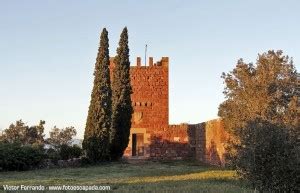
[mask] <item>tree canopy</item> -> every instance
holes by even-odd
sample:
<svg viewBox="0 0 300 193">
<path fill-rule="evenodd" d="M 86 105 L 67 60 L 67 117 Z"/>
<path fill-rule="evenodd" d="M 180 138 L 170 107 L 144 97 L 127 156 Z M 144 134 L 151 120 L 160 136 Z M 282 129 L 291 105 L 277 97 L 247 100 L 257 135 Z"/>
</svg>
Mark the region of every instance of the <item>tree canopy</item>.
<svg viewBox="0 0 300 193">
<path fill-rule="evenodd" d="M 73 137 L 76 136 L 77 133 L 75 128 L 71 126 L 72 127 L 67 127 L 63 129 L 60 129 L 55 126 L 54 127 L 50 132 L 49 131 L 50 136 L 47 140 L 47 143 L 52 145 L 57 148 L 58 147 L 62 145 L 66 145 L 70 146 L 72 143 Z"/>
<path fill-rule="evenodd" d="M 18 120 L 15 124 L 11 124 L 8 128 L 4 130 L 2 136 L 0 136 L 0 141 L 8 142 L 9 143 L 13 143 L 17 142 L 22 144 L 25 145 L 30 145 L 34 144 L 36 145 L 40 145 L 44 144 L 44 129 L 45 121 L 41 120 L 38 125 L 30 126 L 26 125 L 22 120 Z"/>
<path fill-rule="evenodd" d="M 259 55 L 255 65 L 251 63 L 245 63 L 242 59 L 238 60 L 236 67 L 230 73 L 223 73 L 222 78 L 224 79 L 225 85 L 224 94 L 226 99 L 219 107 L 219 116 L 223 118 L 227 130 L 233 134 L 235 133 L 235 130 L 245 126 L 246 122 L 258 118 L 269 121 L 272 123 L 286 124 L 286 125 L 294 128 L 299 126 L 300 113 L 299 108 L 299 102 L 296 89 L 297 87 L 297 73 L 293 64 L 293 60 L 283 54 L 282 50 L 276 51 L 271 50 L 267 52 Z"/>
</svg>

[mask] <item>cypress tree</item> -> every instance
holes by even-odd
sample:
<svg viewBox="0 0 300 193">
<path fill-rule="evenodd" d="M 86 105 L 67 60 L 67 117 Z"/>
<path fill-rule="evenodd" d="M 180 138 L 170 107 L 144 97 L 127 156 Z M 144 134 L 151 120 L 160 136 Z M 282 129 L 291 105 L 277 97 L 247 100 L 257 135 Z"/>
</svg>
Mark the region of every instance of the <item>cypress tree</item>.
<svg viewBox="0 0 300 193">
<path fill-rule="evenodd" d="M 100 41 L 100 45 L 98 49 L 98 54 L 96 60 L 94 74 L 94 82 L 88 114 L 84 136 L 83 147 L 86 152 L 87 157 L 92 161 L 95 162 L 106 160 L 110 157 L 109 154 L 109 136 L 111 124 L 112 105 L 111 98 L 112 94 L 110 82 L 109 57 L 109 44 L 108 33 L 106 29 L 104 28 L 101 34 Z"/>
<path fill-rule="evenodd" d="M 110 138 L 111 143 L 110 148 L 111 160 L 117 160 L 122 157 L 124 151 L 128 145 L 131 125 L 131 119 L 133 110 L 131 104 L 131 96 L 132 90 L 130 82 L 130 66 L 129 55 L 128 38 L 128 34 L 127 27 L 125 27 L 122 32 L 120 36 L 119 46 L 117 50 L 117 55 L 114 60 L 115 67 L 113 71 L 112 88 L 112 124 Z"/>
</svg>

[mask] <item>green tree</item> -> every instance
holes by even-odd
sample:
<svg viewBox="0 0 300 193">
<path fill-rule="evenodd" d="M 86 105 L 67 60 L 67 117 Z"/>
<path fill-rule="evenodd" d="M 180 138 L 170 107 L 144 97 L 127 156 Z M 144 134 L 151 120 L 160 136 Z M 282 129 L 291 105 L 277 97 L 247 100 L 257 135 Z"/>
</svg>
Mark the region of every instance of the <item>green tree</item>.
<svg viewBox="0 0 300 193">
<path fill-rule="evenodd" d="M 1 141 L 7 142 L 9 143 L 13 143 L 17 142 L 18 143 L 25 144 L 26 138 L 26 131 L 28 128 L 28 126 L 21 120 L 17 120 L 15 124 L 12 123 L 8 128 L 4 130 L 2 135 L 1 137 Z"/>
<path fill-rule="evenodd" d="M 284 56 L 282 51 L 269 51 L 258 56 L 255 66 L 251 63 L 247 64 L 241 58 L 238 62 L 235 68 L 231 72 L 221 75 L 225 83 L 225 87 L 224 94 L 226 99 L 219 107 L 218 115 L 224 119 L 225 127 L 232 135 L 235 135 L 237 130 L 244 127 L 247 122 L 256 118 L 269 121 L 272 123 L 284 124 L 291 128 L 297 128 L 300 122 L 299 97 L 296 93 L 297 81 L 297 73 L 292 60 L 288 56 Z"/>
<path fill-rule="evenodd" d="M 47 143 L 54 146 L 55 148 L 59 148 L 60 146 L 65 145 L 71 146 L 72 142 L 72 140 L 77 133 L 75 128 L 71 126 L 72 127 L 67 127 L 63 129 L 60 129 L 55 126 L 54 127 L 50 132 L 49 131 L 50 136 L 47 140 Z"/>
<path fill-rule="evenodd" d="M 247 64 L 241 58 L 238 62 L 235 68 L 227 74 L 223 73 L 222 77 L 225 83 L 225 89 L 223 93 L 227 99 L 219 106 L 219 116 L 223 118 L 225 128 L 231 135 L 230 141 L 227 147 L 227 156 L 229 163 L 232 163 L 240 173 L 241 176 L 249 180 L 257 188 L 262 190 L 276 188 L 288 187 L 285 180 L 280 177 L 280 173 L 288 179 L 291 167 L 299 168 L 300 152 L 300 146 L 299 141 L 300 135 L 300 113 L 299 94 L 297 94 L 297 73 L 292 60 L 281 51 L 273 51 L 271 50 L 258 56 L 255 66 L 251 63 Z M 293 157 L 293 162 L 288 162 L 288 156 Z M 275 180 L 273 184 L 267 180 Z M 269 182 L 270 186 L 264 184 Z M 291 174 L 293 178 L 296 175 Z"/>
<path fill-rule="evenodd" d="M 290 134 L 289 130 L 283 126 L 276 125 L 260 119 L 256 119 L 252 121 L 249 121 L 244 128 L 239 129 L 237 132 L 241 143 L 236 146 L 237 154 L 236 159 L 234 159 L 238 174 L 244 179 L 249 181 L 253 187 L 259 190 L 259 192 L 300 192 L 300 186 L 299 182 L 300 178 L 300 163 L 295 150 L 296 138 Z"/>
<path fill-rule="evenodd" d="M 45 141 L 44 138 L 44 129 L 45 121 L 41 120 L 40 120 L 39 124 L 34 126 L 29 127 L 26 133 L 26 143 L 28 144 L 43 145 Z"/>
<path fill-rule="evenodd" d="M 106 29 L 104 28 L 101 34 L 100 41 L 100 45 L 98 50 L 98 54 L 96 60 L 94 74 L 94 82 L 88 114 L 84 136 L 83 147 L 86 152 L 87 157 L 92 161 L 96 162 L 109 159 L 109 136 L 111 124 L 111 92 L 109 62 L 109 44 L 108 33 Z"/>
<path fill-rule="evenodd" d="M 43 145 L 44 143 L 44 127 L 45 121 L 41 120 L 39 124 L 34 126 L 29 126 L 25 124 L 22 120 L 18 120 L 15 124 L 11 124 L 8 128 L 4 130 L 2 136 L 0 136 L 0 141 L 2 141 L 10 143 L 20 143 L 23 145 Z"/>
<path fill-rule="evenodd" d="M 131 104 L 131 96 L 132 90 L 130 80 L 130 64 L 129 57 L 128 36 L 128 32 L 126 26 L 122 32 L 120 36 L 119 46 L 117 50 L 117 55 L 114 60 L 115 67 L 113 71 L 112 88 L 112 118 L 111 135 L 110 140 L 111 144 L 110 149 L 111 157 L 113 160 L 117 160 L 122 157 L 124 151 L 128 145 L 131 125 L 131 119 L 133 110 Z"/>
</svg>

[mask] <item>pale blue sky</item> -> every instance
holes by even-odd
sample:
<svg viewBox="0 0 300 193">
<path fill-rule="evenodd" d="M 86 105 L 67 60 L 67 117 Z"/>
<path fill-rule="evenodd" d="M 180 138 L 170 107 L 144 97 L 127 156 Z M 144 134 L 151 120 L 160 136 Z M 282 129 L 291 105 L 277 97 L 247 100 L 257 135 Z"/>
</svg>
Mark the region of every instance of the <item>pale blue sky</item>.
<svg viewBox="0 0 300 193">
<path fill-rule="evenodd" d="M 258 53 L 273 49 L 282 49 L 284 53 L 293 57 L 298 71 L 300 67 L 300 1 L 259 0 L 245 1 L 238 0 L 218 1 L 184 1 L 174 0 L 170 1 L 154 0 L 149 1 L 135 0 L 120 1 L 78 0 L 0 0 L 0 129 L 4 129 L 11 123 L 21 118 L 30 125 L 35 124 L 41 119 L 46 120 L 46 132 L 55 125 L 59 127 L 75 126 L 78 131 L 78 137 L 82 138 L 86 119 L 93 79 L 93 71 L 99 40 L 99 33 L 105 26 L 109 32 L 111 57 L 115 54 L 120 33 L 124 26 L 128 26 L 131 63 L 135 63 L 136 56 L 144 56 L 144 45 L 148 43 L 148 55 L 153 56 L 155 61 L 164 56 L 170 56 L 170 80 L 169 95 L 170 123 L 197 123 L 217 117 L 218 106 L 223 100 L 223 84 L 220 76 L 223 71 L 227 72 L 233 68 L 239 58 L 244 58 L 246 62 L 254 62 Z"/>
</svg>

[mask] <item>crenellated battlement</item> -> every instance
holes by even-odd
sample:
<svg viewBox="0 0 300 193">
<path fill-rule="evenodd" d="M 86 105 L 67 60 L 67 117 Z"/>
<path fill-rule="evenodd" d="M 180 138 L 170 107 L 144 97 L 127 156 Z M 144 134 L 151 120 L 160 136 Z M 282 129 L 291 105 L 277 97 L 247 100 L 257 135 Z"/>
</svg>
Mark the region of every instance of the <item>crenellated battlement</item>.
<svg viewBox="0 0 300 193">
<path fill-rule="evenodd" d="M 153 63 L 153 57 L 149 57 L 148 60 L 149 61 L 148 64 L 144 65 L 141 64 L 141 57 L 137 57 L 136 62 L 136 64 L 130 67 L 133 68 L 142 68 L 142 69 L 154 67 L 167 67 L 168 69 L 169 63 L 169 57 L 162 57 L 161 60 L 160 60 L 155 63 Z"/>
<path fill-rule="evenodd" d="M 173 123 L 173 125 L 169 125 L 168 128 L 173 129 L 177 129 L 188 128 L 189 124 L 185 123 L 181 123 L 181 124 L 174 125 Z"/>
</svg>

